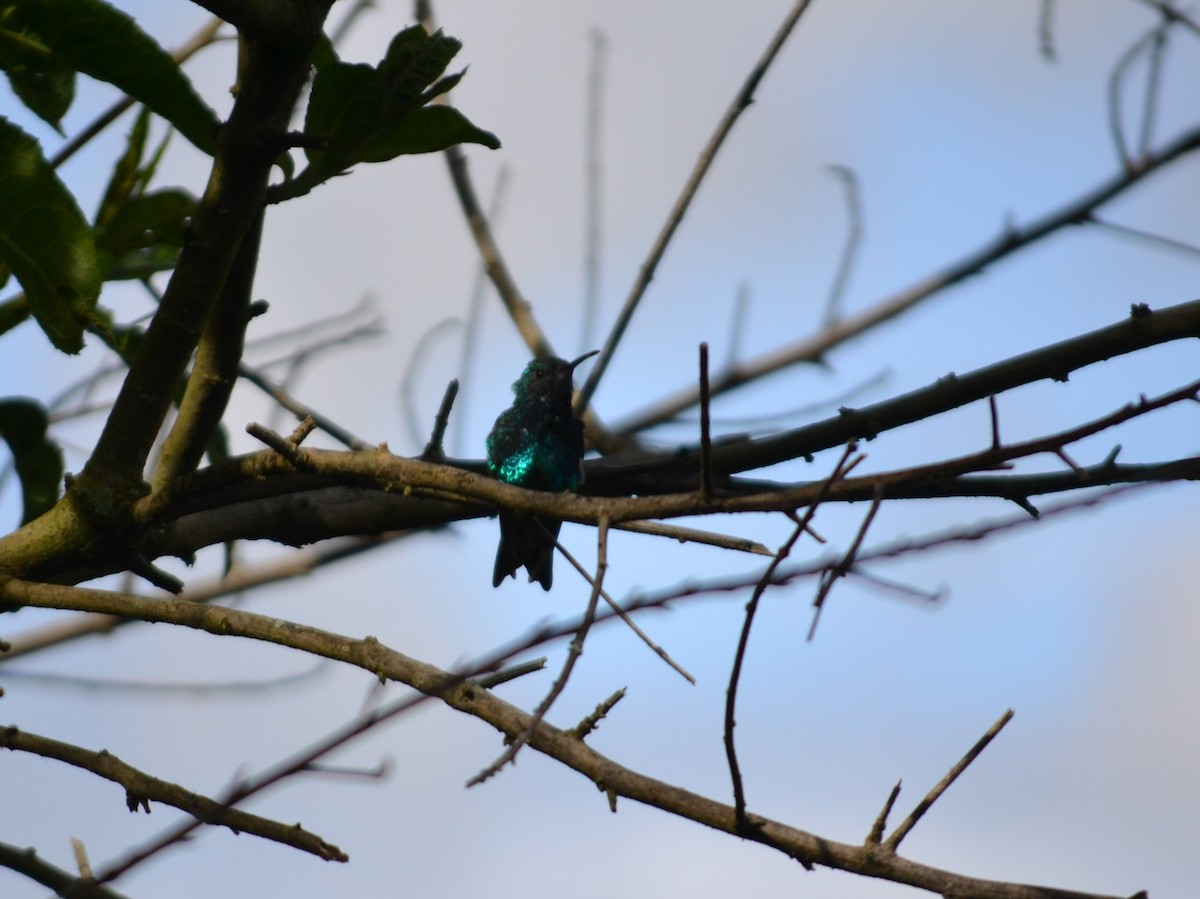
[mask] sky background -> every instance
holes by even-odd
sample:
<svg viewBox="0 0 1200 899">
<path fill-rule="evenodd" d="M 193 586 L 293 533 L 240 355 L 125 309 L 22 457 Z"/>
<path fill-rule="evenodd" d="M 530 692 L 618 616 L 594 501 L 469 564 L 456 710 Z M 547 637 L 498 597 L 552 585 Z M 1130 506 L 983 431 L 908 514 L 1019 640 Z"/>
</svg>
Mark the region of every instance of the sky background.
<svg viewBox="0 0 1200 899">
<path fill-rule="evenodd" d="M 1200 723 L 1195 489 L 1158 486 L 996 538 L 875 567 L 876 573 L 948 596 L 934 608 L 847 581 L 836 588 L 810 644 L 811 582 L 769 593 L 756 622 L 740 693 L 737 738 L 750 809 L 837 841 L 861 842 L 895 781 L 903 779 L 897 822 L 1007 707 L 1017 717 L 903 843 L 909 858 L 974 876 L 1157 899 L 1193 894 L 1200 825 Z M 817 330 L 849 222 L 834 164 L 854 169 L 861 187 L 864 239 L 844 300 L 847 313 L 863 309 L 1108 179 L 1120 167 L 1109 131 L 1108 77 L 1122 56 L 1157 20 L 1136 0 L 1060 0 L 1054 7 L 1055 64 L 1039 56 L 1036 1 L 815 0 L 727 142 L 659 270 L 594 402 L 603 419 L 616 422 L 694 380 L 697 343 L 708 340 L 716 366 L 733 352 L 749 359 Z M 439 24 L 464 43 L 455 105 L 504 142 L 501 151 L 466 150 L 483 198 L 507 170 L 508 186 L 495 230 L 510 267 L 557 351 L 570 357 L 600 344 L 703 143 L 786 12 L 788 3 L 583 2 L 437 3 Z M 341 866 L 216 828 L 142 866 L 116 886 L 129 896 L 454 896 L 771 895 L 898 899 L 918 891 L 821 869 L 811 874 L 777 853 L 622 800 L 616 815 L 587 780 L 532 752 L 479 788 L 463 785 L 503 749 L 490 728 L 432 703 L 338 752 L 331 763 L 369 768 L 389 759 L 386 780 L 304 776 L 252 800 L 248 810 L 305 825 L 351 854 Z M 448 379 L 459 374 L 464 319 L 478 275 L 476 257 L 439 155 L 367 167 L 269 213 L 256 294 L 272 304 L 249 335 L 259 339 L 368 303 L 387 333 L 315 359 L 293 383 L 293 393 L 367 440 L 413 454 L 427 438 L 408 431 L 404 395 L 427 430 Z M 310 660 L 277 647 L 143 625 L 1 667 L 0 721 L 98 750 L 208 795 L 322 737 L 377 696 L 366 672 L 328 665 L 288 689 L 187 694 L 52 686 L 11 671 L 208 685 L 312 672 Z M 716 419 L 808 407 L 869 383 L 853 403 L 872 402 L 1120 320 L 1133 302 L 1162 307 L 1196 298 L 1200 259 L 1080 227 L 1058 234 L 830 355 L 828 368 L 793 368 L 714 404 Z M 246 608 L 358 637 L 370 634 L 403 653 L 447 667 L 480 655 L 545 621 L 580 614 L 588 591 L 560 559 L 553 593 L 514 581 L 489 588 L 496 522 L 463 523 L 247 598 Z M 720 727 L 744 594 L 684 601 L 640 621 L 700 682 L 691 688 L 619 626 L 597 630 L 550 721 L 568 728 L 620 686 L 630 692 L 589 743 L 628 767 L 726 802 L 730 793 Z M 70 837 L 81 838 L 97 868 L 179 820 L 172 808 L 131 816 L 117 787 L 50 761 L 12 753 L 0 759 L 0 838 L 71 868 Z M 1013 441 L 1068 427 L 1196 378 L 1196 346 L 1179 342 L 999 397 L 1002 434 Z M 479 351 L 451 422 L 458 453 L 475 459 L 528 354 L 491 292 L 485 298 Z M 582 335 L 585 96 L 593 29 L 607 38 L 603 126 L 603 252 L 599 335 Z M 615 597 L 704 575 L 761 571 L 756 558 L 617 533 L 611 539 L 607 585 Z M 1102 210 L 1111 220 L 1200 244 L 1200 164 L 1185 159 Z M 866 472 L 978 450 L 990 441 L 987 407 L 980 403 L 867 443 Z M 3 342 L 0 393 L 47 397 L 107 361 L 97 346 L 66 365 L 29 324 Z M 1097 463 L 1119 442 L 1127 463 L 1196 452 L 1196 409 L 1177 408 L 1073 447 L 1078 462 Z M 884 506 L 868 544 L 1012 514 L 998 501 L 949 500 Z M 1200 42 L 1174 33 L 1164 71 L 1157 143 L 1194 124 Z M 90 216 L 132 117 L 60 170 Z M 361 18 L 342 48 L 343 59 L 375 62 L 412 13 L 408 3 L 384 2 Z M 206 20 L 203 10 L 175 1 L 117 3 L 165 46 L 178 46 Z M 186 67 L 207 101 L 227 113 L 234 45 L 206 50 Z M 255 388 L 239 387 L 227 419 L 236 452 L 259 449 L 240 425 L 271 415 Z M 205 159 L 177 137 L 159 179 L 202 190 Z M 778 547 L 791 531 L 784 518 L 745 516 L 706 523 Z M 496 691 L 528 709 L 545 694 L 565 654 L 554 645 L 547 670 Z M 836 548 L 850 544 L 866 508 L 823 508 L 816 524 Z M 65 129 L 72 135 L 114 98 L 109 88 L 82 80 Z M 99 422 L 95 417 L 61 428 L 70 470 L 81 467 Z M 0 106 L 53 150 L 59 140 L 1 89 Z M 149 310 L 144 294 L 107 289 L 103 299 L 124 320 Z M 769 472 L 780 479 L 823 477 L 837 453 Z M 62 617 L 27 609 L 2 621 L 4 638 Z M 562 539 L 582 559 L 594 558 L 593 531 L 567 524 Z M 29 881 L 0 869 L 0 896 L 44 897 Z M 654 431 L 664 447 L 696 439 L 693 423 Z M 199 581 L 221 564 L 215 549 L 180 574 Z M 734 300 L 745 286 L 740 346 L 731 345 Z M 244 546 L 243 560 L 280 558 L 282 548 Z M 11 483 L 0 498 L 6 522 L 20 514 Z M 279 357 L 278 345 L 251 348 L 252 364 Z M 838 400 L 783 425 L 831 414 Z"/>
</svg>

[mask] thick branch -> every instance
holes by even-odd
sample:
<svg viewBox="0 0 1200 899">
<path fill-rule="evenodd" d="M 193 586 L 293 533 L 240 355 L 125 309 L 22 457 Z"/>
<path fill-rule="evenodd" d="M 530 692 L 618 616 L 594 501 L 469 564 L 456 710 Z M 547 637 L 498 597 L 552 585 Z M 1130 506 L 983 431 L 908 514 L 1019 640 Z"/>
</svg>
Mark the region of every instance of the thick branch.
<svg viewBox="0 0 1200 899">
<path fill-rule="evenodd" d="M 310 56 L 331 0 L 306 0 L 300 3 L 272 4 L 289 7 L 291 12 L 276 23 L 272 40 L 249 38 L 243 42 L 244 65 L 233 110 L 217 137 L 217 150 L 209 183 L 199 205 L 175 271 L 78 485 L 107 494 L 137 489 L 145 461 L 192 352 L 220 292 L 242 239 L 263 206 L 269 171 L 279 151 L 293 109 L 307 77 Z M 263 8 L 266 4 L 226 4 L 249 10 Z"/>
<path fill-rule="evenodd" d="M 873 843 L 854 845 L 836 842 L 767 818 L 747 814 L 751 831 L 739 832 L 735 808 L 627 769 L 566 732 L 543 722 L 534 727 L 528 745 L 592 780 L 600 790 L 649 805 L 720 831 L 752 839 L 801 861 L 909 885 L 943 895 L 969 896 L 981 899 L 1103 899 L 1107 897 L 1050 888 L 978 879 L 928 866 L 898 856 Z M 360 640 L 244 611 L 205 606 L 174 599 L 151 600 L 131 595 L 10 580 L 1 587 L 5 598 L 28 605 L 128 615 L 149 621 L 169 622 L 221 635 L 240 636 L 295 648 L 360 667 L 380 677 L 398 681 L 488 723 L 514 740 L 533 724 L 530 714 L 436 667 L 391 650 L 373 638 Z"/>
</svg>

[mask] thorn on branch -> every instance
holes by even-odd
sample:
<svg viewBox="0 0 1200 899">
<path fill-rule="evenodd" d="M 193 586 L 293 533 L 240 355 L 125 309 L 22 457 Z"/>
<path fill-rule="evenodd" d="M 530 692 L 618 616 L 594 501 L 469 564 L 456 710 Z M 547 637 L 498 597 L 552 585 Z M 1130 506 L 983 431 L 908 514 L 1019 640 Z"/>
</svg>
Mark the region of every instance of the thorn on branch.
<svg viewBox="0 0 1200 899">
<path fill-rule="evenodd" d="M 311 416 L 306 416 L 296 427 L 288 439 L 294 446 L 299 447 L 302 443 L 312 432 L 316 426 L 315 419 Z"/>
<path fill-rule="evenodd" d="M 902 781 L 897 781 L 875 821 L 865 843 L 877 845 L 881 842 L 888 818 L 900 793 Z"/>
<path fill-rule="evenodd" d="M 148 559 L 139 553 L 132 553 L 129 558 L 129 571 L 136 575 L 154 586 L 178 596 L 183 591 L 184 585 L 180 579 L 156 566 Z"/>
<path fill-rule="evenodd" d="M 1036 519 L 1040 518 L 1040 512 L 1026 496 L 1014 496 L 1009 499 L 1029 514 L 1032 518 Z"/>
<path fill-rule="evenodd" d="M 1080 481 L 1086 481 L 1090 479 L 1087 471 L 1070 457 L 1063 448 L 1060 447 L 1055 449 L 1055 453 L 1068 467 L 1072 469 Z"/>
<path fill-rule="evenodd" d="M 457 379 L 452 379 L 448 384 L 435 419 L 434 427 L 429 441 L 424 448 L 421 458 L 426 461 L 439 462 L 445 459 L 444 445 L 444 438 L 451 410 L 459 389 L 459 383 Z"/>
<path fill-rule="evenodd" d="M 544 669 L 548 658 L 544 656 L 531 661 L 509 666 L 491 674 L 474 679 L 472 683 L 477 686 L 488 690 L 515 679 Z"/>
<path fill-rule="evenodd" d="M 596 706 L 595 710 L 583 719 L 573 728 L 565 732 L 569 736 L 582 741 L 595 730 L 599 723 L 626 694 L 628 688 L 622 687 Z"/>
</svg>

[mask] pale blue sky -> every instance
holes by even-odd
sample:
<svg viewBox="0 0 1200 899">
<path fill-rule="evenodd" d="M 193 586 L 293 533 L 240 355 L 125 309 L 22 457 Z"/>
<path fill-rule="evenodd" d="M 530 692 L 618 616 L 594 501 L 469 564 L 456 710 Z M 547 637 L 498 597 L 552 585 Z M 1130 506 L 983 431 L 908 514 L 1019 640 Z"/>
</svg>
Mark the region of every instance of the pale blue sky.
<svg viewBox="0 0 1200 899">
<path fill-rule="evenodd" d="M 904 843 L 914 859 L 977 876 L 1164 899 L 1189 893 L 1200 826 L 1197 637 L 1194 488 L 1162 487 L 994 540 L 880 566 L 878 572 L 950 596 L 933 611 L 847 583 L 836 588 L 813 644 L 806 644 L 812 584 L 781 590 L 765 603 L 750 647 L 737 732 L 751 808 L 835 840 L 861 841 L 893 783 L 903 778 L 902 815 L 1008 706 L 1016 719 Z M 1125 48 L 1155 20 L 1133 0 L 1059 0 L 1057 65 L 1037 57 L 1037 2 L 816 0 L 719 158 L 657 275 L 595 404 L 611 420 L 692 379 L 699 340 L 725 358 L 732 300 L 743 281 L 751 287 L 742 351 L 753 356 L 809 334 L 819 321 L 847 222 L 839 186 L 825 167 L 851 165 L 860 177 L 866 233 L 845 306 L 860 310 L 996 236 L 1010 214 L 1018 225 L 1056 207 L 1117 170 L 1106 118 L 1106 77 Z M 772 852 L 623 801 L 615 817 L 592 784 L 532 753 L 481 788 L 462 785 L 502 749 L 487 727 L 432 705 L 339 753 L 336 763 L 368 766 L 390 756 L 395 771 L 384 783 L 308 778 L 271 791 L 249 807 L 311 828 L 352 854 L 344 867 L 213 829 L 121 882 L 129 895 L 465 896 L 625 895 L 911 897 L 914 890 L 822 870 L 812 874 Z M 497 234 L 517 279 L 561 353 L 578 352 L 583 230 L 583 112 L 590 28 L 608 36 L 602 324 L 614 316 L 692 161 L 789 4 L 542 3 L 438 3 L 439 23 L 465 42 L 456 105 L 505 143 L 501 152 L 467 151 L 484 197 L 505 165 L 512 179 Z M 399 381 L 422 333 L 466 309 L 476 261 L 438 156 L 363 169 L 271 214 L 256 294 L 272 304 L 251 335 L 267 335 L 374 297 L 389 335 L 318 361 L 296 385 L 298 395 L 368 440 L 412 453 L 399 405 Z M 1076 229 L 949 291 L 912 315 L 833 353 L 830 371 L 795 370 L 717 404 L 716 414 L 802 406 L 888 372 L 872 401 L 1121 319 L 1133 301 L 1165 306 L 1197 296 L 1197 261 Z M 513 582 L 489 588 L 496 523 L 477 520 L 262 594 L 249 608 L 383 643 L 443 666 L 486 652 L 542 620 L 578 614 L 587 594 L 561 561 L 553 594 Z M 372 683 L 363 672 L 332 668 L 307 685 L 278 693 L 197 700 L 73 692 L 7 680 L 0 721 L 116 754 L 159 775 L 209 793 L 309 743 L 355 714 Z M 592 745 L 630 766 L 722 800 L 730 795 L 721 742 L 722 702 L 745 597 L 725 595 L 645 617 L 642 624 L 700 679 L 689 688 L 619 627 L 597 632 L 552 720 L 568 727 L 619 686 L 630 691 Z M 51 763 L 14 755 L 0 759 L 5 806 L 26 811 L 0 820 L 0 837 L 70 866 L 69 837 L 84 839 L 95 865 L 162 831 L 175 813 L 128 816 L 117 789 Z M 22 669 L 176 681 L 272 676 L 306 669 L 308 660 L 273 648 L 149 626 L 32 659 Z M 1180 344 L 1000 397 L 1005 437 L 1032 436 L 1078 422 L 1196 377 L 1196 348 Z M 614 539 L 608 582 L 615 594 L 719 571 L 758 571 L 761 561 L 647 538 Z M 527 354 L 490 294 L 480 355 L 461 427 L 474 457 Z M 986 408 L 974 407 L 866 444 L 870 470 L 981 448 L 989 438 Z M 1197 165 L 1185 161 L 1106 210 L 1116 219 L 1196 241 Z M 1195 409 L 1084 444 L 1078 461 L 1096 462 L 1120 441 L 1130 462 L 1195 451 Z M 872 532 L 877 542 L 1012 512 L 998 503 L 959 500 L 885 508 Z M 21 376 L 35 364 L 45 393 L 81 374 L 26 335 L 6 341 L 0 392 L 31 391 Z M 1197 43 L 1175 36 L 1158 135 L 1168 138 L 1194 118 Z M 166 45 L 179 44 L 204 18 L 189 3 L 118 2 Z M 409 13 L 409 4 L 384 3 L 363 18 L 342 56 L 374 62 Z M 62 173 L 91 213 L 117 140 L 72 161 Z M 232 47 L 201 56 L 188 69 L 213 105 L 227 106 Z M 459 358 L 451 337 L 415 387 L 428 422 Z M 776 546 L 788 535 L 787 521 L 749 516 L 716 524 Z M 257 448 L 236 426 L 266 413 L 251 387 L 237 393 L 229 421 L 236 451 Z M 866 507 L 823 510 L 817 526 L 844 548 Z M 200 158 L 179 139 L 164 173 L 199 189 Z M 504 687 L 503 697 L 532 706 L 553 679 L 551 673 Z M 79 128 L 109 95 L 84 84 L 67 129 Z M 585 560 L 594 554 L 592 531 L 567 525 L 563 539 Z M 28 882 L 0 870 L 4 896 L 42 897 Z M 833 464 L 828 453 L 779 475 L 813 477 Z M 50 616 L 24 612 L 4 623 L 6 638 Z M 121 315 L 146 303 L 133 294 L 105 296 Z M 681 426 L 661 432 L 664 442 L 692 439 Z M 189 578 L 214 570 L 216 551 Z M 253 545 L 246 558 L 277 554 Z"/>
</svg>

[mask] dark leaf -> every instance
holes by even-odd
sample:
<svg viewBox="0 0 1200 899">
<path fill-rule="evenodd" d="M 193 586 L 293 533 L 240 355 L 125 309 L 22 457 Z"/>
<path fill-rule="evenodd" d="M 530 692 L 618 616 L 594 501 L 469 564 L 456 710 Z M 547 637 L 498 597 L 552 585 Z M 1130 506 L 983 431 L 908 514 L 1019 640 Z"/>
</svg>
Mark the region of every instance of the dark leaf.
<svg viewBox="0 0 1200 899">
<path fill-rule="evenodd" d="M 325 140 L 323 149 L 306 148 L 309 165 L 291 186 L 290 195 L 302 193 L 359 162 L 380 162 L 408 153 L 432 152 L 460 142 L 475 142 L 494 148 L 500 145 L 495 136 L 470 124 L 459 112 L 425 107 L 433 98 L 451 89 L 462 77 L 460 73 L 438 80 L 462 45 L 439 31 L 431 36 L 418 25 L 396 34 L 379 66 L 341 63 L 330 48 L 323 48 L 316 56 L 316 74 L 306 115 L 305 133 Z"/>
<path fill-rule="evenodd" d="M 63 462 L 60 448 L 47 438 L 48 418 L 43 406 L 31 400 L 17 398 L 0 400 L 0 439 L 6 441 L 13 458 L 14 468 L 22 485 L 23 505 L 22 525 L 29 522 L 51 508 L 57 500 L 63 475 Z"/>
<path fill-rule="evenodd" d="M 139 184 L 142 158 L 149 127 L 149 109 L 143 106 L 130 133 L 125 151 L 115 165 L 104 195 L 98 208 L 94 222 L 96 228 L 104 228 L 124 202 L 132 195 Z"/>
<path fill-rule="evenodd" d="M 457 110 L 446 106 L 431 106 L 415 110 L 395 124 L 389 132 L 381 136 L 363 151 L 363 162 L 381 162 L 400 155 L 436 152 L 460 143 L 477 143 L 497 150 L 501 144 L 494 134 L 478 128 Z"/>
<path fill-rule="evenodd" d="M 210 155 L 213 151 L 217 117 L 198 95 L 174 59 L 135 23 L 132 18 L 100 0 L 6 0 L 6 25 L 33 33 L 63 62 L 92 77 L 112 84 L 143 103 L 169 122 L 197 147 Z"/>
<path fill-rule="evenodd" d="M 165 189 L 146 193 L 127 199 L 114 213 L 105 227 L 96 232 L 96 246 L 119 259 L 130 250 L 144 248 L 160 244 L 177 247 L 182 245 L 185 220 L 194 214 L 197 201 L 190 193 L 179 189 Z"/>
<path fill-rule="evenodd" d="M 14 94 L 34 113 L 61 132 L 60 122 L 73 101 L 75 88 L 75 70 L 58 58 L 33 34 L 10 28 L 9 17 L 0 14 L 0 67 L 8 76 Z"/>
<path fill-rule="evenodd" d="M 57 348 L 73 354 L 82 349 L 84 324 L 98 297 L 101 283 L 93 235 L 75 201 L 44 158 L 37 141 L 0 116 L 0 259 L 9 267 L 23 287 L 34 316 Z"/>
</svg>

